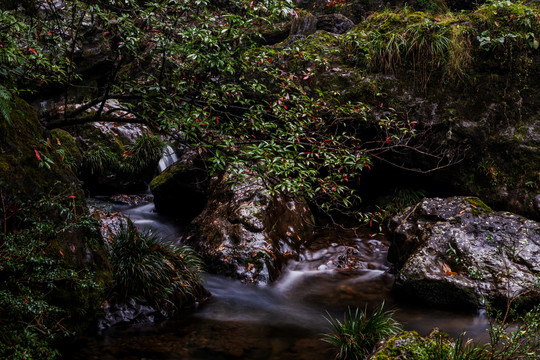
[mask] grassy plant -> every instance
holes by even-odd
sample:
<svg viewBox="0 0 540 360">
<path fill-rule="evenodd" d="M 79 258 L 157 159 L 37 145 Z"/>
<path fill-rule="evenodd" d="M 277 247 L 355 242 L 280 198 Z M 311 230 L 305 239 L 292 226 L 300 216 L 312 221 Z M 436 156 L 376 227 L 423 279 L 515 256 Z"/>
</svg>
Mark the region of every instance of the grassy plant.
<svg viewBox="0 0 540 360">
<path fill-rule="evenodd" d="M 128 145 L 124 154 L 123 165 L 123 170 L 132 173 L 137 173 L 143 170 L 150 168 L 154 169 L 157 165 L 161 157 L 162 157 L 164 144 L 158 136 L 152 136 L 144 134 L 139 136 L 134 144 Z"/>
<path fill-rule="evenodd" d="M 139 233 L 133 225 L 122 227 L 112 244 L 111 253 L 111 261 L 115 277 L 115 288 L 123 299 L 134 298 L 145 301 L 159 308 L 177 308 L 196 299 L 202 289 L 200 283 L 202 262 L 189 247 L 178 247 L 170 243 L 166 243 L 160 238 L 150 232 Z"/>
<path fill-rule="evenodd" d="M 540 358 L 540 306 L 538 305 L 529 311 L 521 314 L 508 303 L 506 311 L 501 311 L 488 306 L 488 312 L 492 315 L 490 318 L 490 327 L 488 330 L 490 337 L 490 355 L 489 359 L 506 360 L 522 359 L 529 360 L 535 360 Z"/>
<path fill-rule="evenodd" d="M 343 360 L 350 359 L 362 359 L 371 352 L 378 341 L 398 333 L 401 329 L 400 324 L 392 318 L 394 311 L 384 311 L 384 302 L 369 317 L 365 311 L 362 311 L 357 308 L 354 312 L 350 307 L 342 322 L 330 316 L 326 318 L 331 325 L 334 332 L 324 335 L 323 340 L 331 344 L 339 350 L 335 358 Z"/>
<path fill-rule="evenodd" d="M 422 360 L 488 360 L 488 355 L 485 346 L 479 346 L 475 344 L 469 339 L 465 341 L 465 334 L 463 333 L 453 342 L 446 334 L 438 332 L 437 334 L 433 335 L 424 342 L 422 342 L 417 350 L 412 352 L 416 355 L 413 359 Z"/>
<path fill-rule="evenodd" d="M 368 67 L 390 73 L 396 73 L 404 69 L 411 69 L 417 83 L 426 87 L 432 75 L 439 71 L 449 79 L 464 78 L 472 62 L 469 28 L 460 24 L 452 14 L 443 15 L 436 17 L 431 14 L 416 12 L 410 12 L 405 9 L 399 12 L 394 12 L 387 10 L 375 14 L 367 20 L 361 28 L 361 36 L 349 35 L 350 41 L 356 44 L 357 49 L 364 49 L 358 53 L 366 57 Z"/>
<path fill-rule="evenodd" d="M 82 165 L 83 169 L 87 169 L 90 173 L 95 174 L 103 173 L 106 168 L 117 166 L 119 162 L 119 160 L 115 154 L 110 150 L 103 147 L 97 146 L 83 154 Z"/>
</svg>

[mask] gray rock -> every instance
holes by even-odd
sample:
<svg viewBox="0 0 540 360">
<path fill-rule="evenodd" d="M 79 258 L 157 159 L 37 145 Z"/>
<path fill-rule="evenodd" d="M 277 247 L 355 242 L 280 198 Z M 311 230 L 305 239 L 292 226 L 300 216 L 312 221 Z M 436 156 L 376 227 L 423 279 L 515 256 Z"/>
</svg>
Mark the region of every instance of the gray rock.
<svg viewBox="0 0 540 360">
<path fill-rule="evenodd" d="M 536 222 L 514 214 L 503 212 L 494 212 L 476 197 L 455 197 L 447 199 L 436 198 L 425 199 L 416 205 L 408 208 L 392 220 L 391 229 L 393 242 L 389 251 L 389 260 L 395 263 L 399 270 L 394 288 L 409 297 L 420 299 L 430 304 L 454 307 L 478 307 L 486 297 L 504 305 L 509 298 L 525 304 L 540 301 L 540 292 L 536 287 L 540 273 L 540 224 Z"/>
</svg>

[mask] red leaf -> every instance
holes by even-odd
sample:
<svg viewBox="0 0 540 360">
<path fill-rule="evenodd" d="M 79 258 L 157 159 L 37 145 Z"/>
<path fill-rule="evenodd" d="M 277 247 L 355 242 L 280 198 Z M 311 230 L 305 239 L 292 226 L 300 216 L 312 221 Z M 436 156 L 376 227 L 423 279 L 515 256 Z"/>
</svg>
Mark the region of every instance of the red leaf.
<svg viewBox="0 0 540 360">
<path fill-rule="evenodd" d="M 390 140 L 390 138 L 389 136 L 386 140 L 386 144 L 389 144 Z"/>
<path fill-rule="evenodd" d="M 37 55 L 37 51 L 35 49 L 31 48 L 29 48 L 28 51 L 34 53 L 34 55 L 38 56 Z"/>
<path fill-rule="evenodd" d="M 40 155 L 38 151 L 34 148 L 35 155 L 38 161 L 40 161 Z"/>
</svg>

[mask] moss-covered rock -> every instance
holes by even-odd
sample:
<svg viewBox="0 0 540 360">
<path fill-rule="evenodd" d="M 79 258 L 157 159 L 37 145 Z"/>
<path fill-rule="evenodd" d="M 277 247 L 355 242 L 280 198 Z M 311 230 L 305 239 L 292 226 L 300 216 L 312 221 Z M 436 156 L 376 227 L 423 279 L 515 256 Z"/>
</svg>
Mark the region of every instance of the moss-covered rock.
<svg viewBox="0 0 540 360">
<path fill-rule="evenodd" d="M 161 213 L 174 216 L 182 223 L 187 224 L 203 210 L 207 200 L 206 188 L 208 175 L 201 159 L 194 153 L 190 153 L 184 155 L 180 160 L 170 166 L 152 180 L 150 184 L 150 189 L 154 197 L 154 203 L 157 211 Z"/>
<path fill-rule="evenodd" d="M 433 329 L 427 336 L 423 337 L 414 331 L 404 331 L 382 342 L 368 360 L 395 360 L 399 359 L 406 360 L 411 360 L 434 359 L 440 356 L 446 356 L 450 357 L 454 346 L 460 346 L 455 344 L 455 340 L 451 339 L 447 334 L 437 329 Z"/>
<path fill-rule="evenodd" d="M 85 188 L 89 189 L 91 193 L 105 194 L 123 192 L 144 192 L 156 171 L 159 158 L 140 159 L 141 165 L 136 164 L 132 165 L 128 163 L 131 159 L 130 149 L 136 146 L 138 140 L 144 137 L 151 139 L 151 131 L 145 125 L 135 124 L 119 124 L 100 122 L 86 124 L 67 128 L 70 134 L 74 136 L 79 150 L 82 155 L 81 165 L 78 170 L 78 175 L 83 182 Z M 156 146 L 161 146 L 156 142 Z"/>
<path fill-rule="evenodd" d="M 0 118 L 0 188 L 1 206 L 0 211 L 1 239 L 7 243 L 18 242 L 15 248 L 6 247 L 1 250 L 15 256 L 28 247 L 29 251 L 21 260 L 20 269 L 7 261 L 0 269 L 0 281 L 2 285 L 2 301 L 20 296 L 38 297 L 38 303 L 59 308 L 57 313 L 45 307 L 43 324 L 51 322 L 71 331 L 80 330 L 89 324 L 104 298 L 104 293 L 109 286 L 112 278 L 105 247 L 96 224 L 89 216 L 83 192 L 76 177 L 66 164 L 61 149 L 73 148 L 73 140 L 61 133 L 56 133 L 55 137 L 42 128 L 32 107 L 23 100 L 17 98 L 13 103 L 10 123 Z M 14 312 L 10 321 L 16 324 L 19 315 L 21 322 L 25 321 L 25 312 Z M 51 139 L 61 139 L 59 143 Z"/>
<path fill-rule="evenodd" d="M 72 167 L 73 170 L 79 169 L 82 164 L 82 155 L 77 146 L 75 140 L 71 134 L 66 131 L 62 129 L 54 129 L 50 131 L 51 139 L 53 146 L 59 146 L 56 150 L 59 154 L 62 160 L 67 164 Z"/>
</svg>

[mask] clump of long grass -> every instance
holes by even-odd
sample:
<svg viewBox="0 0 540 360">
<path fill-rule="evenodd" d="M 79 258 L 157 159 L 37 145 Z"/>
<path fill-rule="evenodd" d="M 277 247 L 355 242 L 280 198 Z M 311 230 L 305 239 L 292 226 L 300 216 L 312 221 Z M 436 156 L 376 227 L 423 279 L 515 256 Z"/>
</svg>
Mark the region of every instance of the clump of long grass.
<svg viewBox="0 0 540 360">
<path fill-rule="evenodd" d="M 110 260 L 113 267 L 115 279 L 115 289 L 122 299 L 132 298 L 144 301 L 159 308 L 177 308 L 194 301 L 204 292 L 201 283 L 202 261 L 189 247 L 179 246 L 164 242 L 161 238 L 148 231 L 139 233 L 131 223 L 130 225 L 122 227 L 112 243 Z"/>
<path fill-rule="evenodd" d="M 150 168 L 152 169 L 156 168 L 159 161 L 162 156 L 164 144 L 162 140 L 157 136 L 152 136 L 144 134 L 136 139 L 135 143 L 126 146 L 126 150 L 123 157 L 123 170 L 130 173 L 136 173 Z"/>
<path fill-rule="evenodd" d="M 381 340 L 397 334 L 402 330 L 401 326 L 393 317 L 394 311 L 384 311 L 384 302 L 369 316 L 367 312 L 359 309 L 353 310 L 349 308 L 342 321 L 332 317 L 330 315 L 326 318 L 332 327 L 333 333 L 324 334 L 323 340 L 329 343 L 338 349 L 336 359 L 344 360 L 355 359 L 362 359 L 373 351 L 374 346 Z"/>
<path fill-rule="evenodd" d="M 106 169 L 113 168 L 118 165 L 119 161 L 118 156 L 109 149 L 101 146 L 97 146 L 89 150 L 84 153 L 82 159 L 82 168 L 92 174 L 99 174 L 103 173 Z"/>
</svg>

